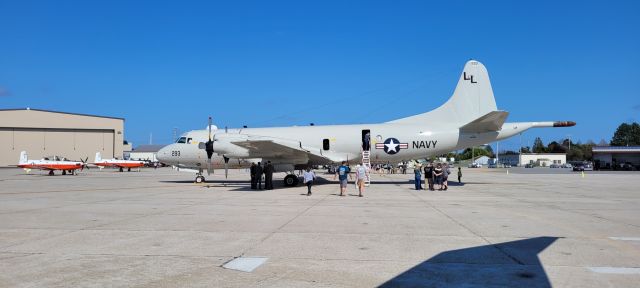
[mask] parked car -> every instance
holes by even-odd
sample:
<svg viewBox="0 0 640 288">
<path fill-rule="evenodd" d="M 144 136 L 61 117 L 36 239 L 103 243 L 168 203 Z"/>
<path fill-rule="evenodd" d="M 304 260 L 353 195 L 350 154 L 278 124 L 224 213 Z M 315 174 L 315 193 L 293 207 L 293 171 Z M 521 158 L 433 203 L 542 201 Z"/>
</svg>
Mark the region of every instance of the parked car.
<svg viewBox="0 0 640 288">
<path fill-rule="evenodd" d="M 468 168 L 480 168 L 483 166 L 479 163 L 473 162 L 474 163 L 470 163 L 468 166 Z"/>
<path fill-rule="evenodd" d="M 534 165 L 530 163 L 527 164 L 526 163 L 524 167 L 527 168 L 534 168 Z"/>
<path fill-rule="evenodd" d="M 564 163 L 566 164 L 562 164 L 561 168 L 568 168 L 570 169 L 574 167 L 569 163 Z"/>
<path fill-rule="evenodd" d="M 503 166 L 505 168 L 511 168 L 512 167 L 511 164 L 507 163 L 504 163 Z"/>
<path fill-rule="evenodd" d="M 629 162 L 625 162 L 627 163 L 622 163 L 618 164 L 615 166 L 615 170 L 630 171 L 632 171 L 637 170 L 635 166 L 631 163 Z"/>
<path fill-rule="evenodd" d="M 560 168 L 562 167 L 558 164 L 555 163 L 551 164 L 550 164 L 549 168 Z"/>
<path fill-rule="evenodd" d="M 497 168 L 497 164 L 490 164 L 486 167 L 491 168 Z"/>
</svg>

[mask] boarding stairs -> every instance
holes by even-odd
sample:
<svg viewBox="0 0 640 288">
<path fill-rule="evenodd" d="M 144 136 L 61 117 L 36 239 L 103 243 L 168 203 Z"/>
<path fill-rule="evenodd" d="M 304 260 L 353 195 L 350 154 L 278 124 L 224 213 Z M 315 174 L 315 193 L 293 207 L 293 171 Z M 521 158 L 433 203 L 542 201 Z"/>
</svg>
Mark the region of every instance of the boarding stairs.
<svg viewBox="0 0 640 288">
<path fill-rule="evenodd" d="M 370 155 L 371 151 L 369 150 L 363 150 L 362 153 L 362 163 L 369 173 L 366 175 L 365 182 L 365 186 L 369 186 L 370 184 L 371 166 Z"/>
</svg>

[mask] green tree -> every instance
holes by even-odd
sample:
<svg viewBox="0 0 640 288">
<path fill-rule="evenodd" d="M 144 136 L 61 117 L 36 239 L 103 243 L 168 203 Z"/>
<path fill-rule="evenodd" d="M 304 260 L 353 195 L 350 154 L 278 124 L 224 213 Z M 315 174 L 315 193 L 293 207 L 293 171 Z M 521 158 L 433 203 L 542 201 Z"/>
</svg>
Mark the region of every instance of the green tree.
<svg viewBox="0 0 640 288">
<path fill-rule="evenodd" d="M 542 141 L 540 137 L 536 137 L 534 141 L 533 148 L 533 152 L 536 153 L 546 153 L 544 144 Z"/>
<path fill-rule="evenodd" d="M 640 145 L 640 124 L 635 122 L 631 124 L 623 123 L 618 126 L 611 140 L 610 145 L 613 146 L 631 146 Z"/>
<path fill-rule="evenodd" d="M 550 153 L 566 153 L 568 148 L 565 146 L 555 141 L 551 141 L 547 146 L 546 150 Z"/>
</svg>

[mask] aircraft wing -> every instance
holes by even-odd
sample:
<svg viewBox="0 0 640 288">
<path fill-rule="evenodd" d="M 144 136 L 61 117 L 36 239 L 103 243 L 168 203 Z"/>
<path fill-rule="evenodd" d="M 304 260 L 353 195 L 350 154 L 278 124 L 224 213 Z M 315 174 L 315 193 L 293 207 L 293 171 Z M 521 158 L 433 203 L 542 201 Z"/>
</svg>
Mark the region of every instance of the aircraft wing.
<svg viewBox="0 0 640 288">
<path fill-rule="evenodd" d="M 481 133 L 488 132 L 497 131 L 501 130 L 502 126 L 506 120 L 509 113 L 505 111 L 492 111 L 472 121 L 461 127 L 460 126 L 460 131 L 464 133 Z"/>
<path fill-rule="evenodd" d="M 312 148 L 305 147 L 299 142 L 280 139 L 262 139 L 258 140 L 249 140 L 230 142 L 233 144 L 247 149 L 252 158 L 278 159 L 287 160 L 294 163 L 305 163 L 309 162 L 316 163 L 325 163 L 339 161 L 328 155 L 323 155 L 320 150 L 316 151 Z"/>
</svg>

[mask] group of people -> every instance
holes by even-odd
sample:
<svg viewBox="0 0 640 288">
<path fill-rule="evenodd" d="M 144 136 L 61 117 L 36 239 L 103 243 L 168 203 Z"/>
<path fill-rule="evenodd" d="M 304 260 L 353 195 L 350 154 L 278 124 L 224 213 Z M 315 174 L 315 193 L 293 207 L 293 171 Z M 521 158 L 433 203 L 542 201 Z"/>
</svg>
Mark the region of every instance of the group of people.
<svg viewBox="0 0 640 288">
<path fill-rule="evenodd" d="M 423 190 L 422 183 L 422 177 L 423 171 L 426 187 L 423 189 L 445 191 L 448 189 L 448 179 L 451 172 L 449 165 L 440 163 L 435 164 L 429 163 L 423 167 L 420 165 L 414 166 L 415 186 L 415 190 Z M 270 160 L 263 166 L 260 162 L 251 164 L 250 170 L 251 178 L 251 189 L 262 190 L 262 178 L 264 174 L 264 187 L 267 191 L 273 189 L 273 183 L 272 179 L 274 168 Z M 334 176 L 334 180 L 338 178 L 340 185 L 340 192 L 339 196 L 346 196 L 346 192 L 349 180 L 353 180 L 351 174 L 351 169 L 344 160 L 341 165 L 337 168 Z M 362 164 L 358 164 L 355 171 L 356 185 L 359 193 L 358 196 L 362 197 L 365 190 L 365 183 L 369 176 L 369 168 Z M 303 172 L 303 182 L 307 188 L 307 196 L 312 196 L 312 186 L 317 176 L 310 167 Z M 461 183 L 462 172 L 460 167 L 458 167 L 458 182 Z"/>
<path fill-rule="evenodd" d="M 273 179 L 274 168 L 270 161 L 266 161 L 268 162 L 263 166 L 260 162 L 256 163 L 252 163 L 250 167 L 251 183 L 251 189 L 256 190 L 262 190 L 262 178 L 264 174 L 264 186 L 266 190 L 273 190 L 273 184 L 272 177 Z"/>
<path fill-rule="evenodd" d="M 341 165 L 337 168 L 334 176 L 334 180 L 338 178 L 340 185 L 340 192 L 339 196 L 346 196 L 346 192 L 349 180 L 352 180 L 351 172 L 351 168 L 348 166 L 346 161 L 343 161 Z M 369 175 L 369 168 L 362 164 L 358 164 L 355 171 L 356 185 L 358 189 L 359 197 L 363 197 L 363 194 L 365 190 L 365 183 Z M 315 173 L 308 167 L 303 176 L 304 180 L 303 180 L 308 189 L 307 196 L 312 196 L 311 188 L 315 179 Z"/>
<path fill-rule="evenodd" d="M 385 165 L 381 164 L 377 164 L 373 166 L 373 169 L 379 174 L 398 174 L 396 173 L 402 174 L 406 174 L 407 170 L 407 165 L 404 161 L 396 167 L 388 163 Z"/>
<path fill-rule="evenodd" d="M 436 190 L 435 186 L 438 185 L 437 190 L 440 191 L 446 191 L 448 188 L 448 178 L 451 173 L 451 171 L 448 164 L 444 163 L 444 164 L 439 163 L 435 165 L 431 163 L 425 165 L 424 170 L 425 184 L 428 186 L 424 188 L 432 191 Z M 415 190 L 422 190 L 422 174 L 423 170 L 421 166 L 419 165 L 414 168 L 415 184 Z M 458 167 L 458 182 L 460 183 L 462 175 L 461 167 Z"/>
</svg>

